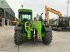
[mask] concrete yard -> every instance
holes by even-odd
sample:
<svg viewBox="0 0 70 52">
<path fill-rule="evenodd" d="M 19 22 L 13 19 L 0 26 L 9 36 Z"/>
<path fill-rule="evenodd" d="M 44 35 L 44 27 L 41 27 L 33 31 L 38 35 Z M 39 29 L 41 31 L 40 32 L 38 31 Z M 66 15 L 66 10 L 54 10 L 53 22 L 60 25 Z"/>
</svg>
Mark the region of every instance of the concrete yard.
<svg viewBox="0 0 70 52">
<path fill-rule="evenodd" d="M 35 44 L 30 42 L 24 42 L 22 45 L 18 46 L 14 44 L 14 26 L 8 26 L 4 27 L 0 27 L 0 52 L 70 52 L 70 31 L 66 32 L 67 31 L 60 31 L 62 32 L 58 31 L 53 31 L 53 39 L 51 44 L 49 45 L 45 45 L 41 42 L 36 42 Z M 19 51 L 18 49 L 19 47 Z"/>
</svg>

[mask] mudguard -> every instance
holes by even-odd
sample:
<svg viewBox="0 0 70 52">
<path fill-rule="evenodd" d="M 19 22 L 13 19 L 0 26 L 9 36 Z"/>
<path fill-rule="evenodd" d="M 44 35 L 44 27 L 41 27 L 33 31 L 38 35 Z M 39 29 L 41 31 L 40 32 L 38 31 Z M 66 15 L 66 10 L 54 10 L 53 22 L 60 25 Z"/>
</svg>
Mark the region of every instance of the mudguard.
<svg viewBox="0 0 70 52">
<path fill-rule="evenodd" d="M 15 28 L 15 30 L 22 30 L 22 25 L 16 25 Z"/>
<path fill-rule="evenodd" d="M 48 31 L 52 31 L 52 28 L 50 27 L 45 27 L 45 30 Z"/>
</svg>

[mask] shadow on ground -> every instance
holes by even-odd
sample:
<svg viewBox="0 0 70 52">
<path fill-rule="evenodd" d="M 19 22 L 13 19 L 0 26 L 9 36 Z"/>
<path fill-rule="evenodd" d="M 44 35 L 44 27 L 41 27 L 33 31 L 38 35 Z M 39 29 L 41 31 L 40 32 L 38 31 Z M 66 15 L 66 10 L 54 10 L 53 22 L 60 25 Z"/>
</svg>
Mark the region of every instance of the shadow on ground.
<svg viewBox="0 0 70 52">
<path fill-rule="evenodd" d="M 18 46 L 30 46 L 28 47 L 33 46 L 50 46 L 52 44 L 47 45 L 43 43 L 44 42 L 37 40 L 39 41 L 34 42 L 32 41 L 28 41 L 24 42 L 20 45 Z"/>
<path fill-rule="evenodd" d="M 64 32 L 70 32 L 70 29 L 64 29 L 60 30 L 56 29 L 53 29 L 53 31 Z"/>
</svg>

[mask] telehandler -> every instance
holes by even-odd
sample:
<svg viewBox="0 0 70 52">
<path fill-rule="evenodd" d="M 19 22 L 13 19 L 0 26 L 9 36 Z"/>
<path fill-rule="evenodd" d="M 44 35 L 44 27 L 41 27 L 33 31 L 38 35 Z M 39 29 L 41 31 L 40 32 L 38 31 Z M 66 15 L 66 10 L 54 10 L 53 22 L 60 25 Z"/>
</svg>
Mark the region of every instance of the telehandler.
<svg viewBox="0 0 70 52">
<path fill-rule="evenodd" d="M 41 16 L 40 16 L 38 21 L 36 18 L 33 20 L 32 15 L 32 10 L 30 9 L 19 9 L 18 12 L 19 16 L 19 20 L 17 26 L 16 24 L 15 28 L 14 41 L 16 45 L 20 45 L 21 44 L 25 41 L 29 40 L 36 41 L 37 39 L 41 39 L 43 43 L 47 45 L 51 43 L 52 39 L 52 31 L 51 26 L 50 28 L 48 24 L 47 26 L 47 22 L 45 19 L 45 22 L 42 18 L 42 13 Z"/>
</svg>

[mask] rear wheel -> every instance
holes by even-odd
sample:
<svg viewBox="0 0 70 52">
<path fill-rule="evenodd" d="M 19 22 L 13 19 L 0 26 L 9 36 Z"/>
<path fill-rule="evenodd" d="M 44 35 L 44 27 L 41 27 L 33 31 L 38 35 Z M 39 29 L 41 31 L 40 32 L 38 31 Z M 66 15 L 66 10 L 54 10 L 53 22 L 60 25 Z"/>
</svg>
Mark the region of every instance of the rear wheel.
<svg viewBox="0 0 70 52">
<path fill-rule="evenodd" d="M 49 44 L 51 43 L 52 39 L 52 32 L 50 31 L 45 31 L 45 37 L 42 37 L 43 43 L 48 45 Z"/>
<path fill-rule="evenodd" d="M 16 32 L 15 30 L 14 41 L 16 45 L 19 45 L 23 43 L 22 35 L 22 31 L 18 30 Z"/>
</svg>

